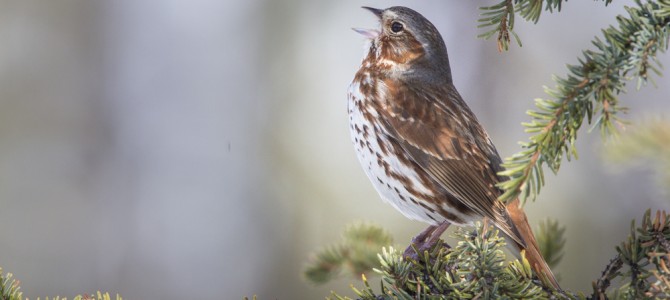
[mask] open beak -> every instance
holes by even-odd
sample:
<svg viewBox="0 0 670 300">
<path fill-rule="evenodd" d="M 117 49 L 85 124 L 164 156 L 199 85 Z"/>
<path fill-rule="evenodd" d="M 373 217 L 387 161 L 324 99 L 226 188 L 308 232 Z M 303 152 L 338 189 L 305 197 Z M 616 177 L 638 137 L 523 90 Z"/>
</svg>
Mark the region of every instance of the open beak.
<svg viewBox="0 0 670 300">
<path fill-rule="evenodd" d="M 374 29 L 373 29 L 351 28 L 355 31 L 360 34 L 369 39 L 374 39 L 378 37 L 381 31 Z M 363 8 L 371 12 L 381 20 L 383 11 L 384 10 L 364 6 L 361 8 Z"/>
</svg>

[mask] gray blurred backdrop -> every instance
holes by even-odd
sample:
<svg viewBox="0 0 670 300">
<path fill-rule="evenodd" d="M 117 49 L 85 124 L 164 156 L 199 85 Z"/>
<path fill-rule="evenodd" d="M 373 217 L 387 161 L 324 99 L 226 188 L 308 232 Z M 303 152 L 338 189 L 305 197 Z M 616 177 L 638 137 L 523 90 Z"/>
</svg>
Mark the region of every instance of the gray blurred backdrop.
<svg viewBox="0 0 670 300">
<path fill-rule="evenodd" d="M 261 299 L 323 299 L 331 289 L 350 295 L 350 277 L 317 288 L 302 281 L 300 271 L 311 252 L 339 238 L 346 224 L 363 219 L 387 227 L 403 247 L 425 225 L 408 220 L 381 201 L 361 170 L 349 142 L 345 92 L 362 56 L 364 39 L 349 28 L 375 26 L 375 18 L 359 6 L 385 7 L 398 4 L 411 6 L 433 21 L 447 40 L 456 86 L 487 128 L 503 157 L 520 150 L 517 141 L 528 138 L 520 125 L 536 97 L 544 97 L 542 85 L 552 86 L 551 73 L 562 75 L 593 37 L 625 10 L 618 4 L 605 8 L 601 1 L 569 1 L 560 14 L 544 14 L 537 25 L 517 20 L 517 30 L 525 45 L 498 54 L 494 41 L 477 40 L 477 6 L 496 1 L 314 1 L 126 0 L 104 1 L 72 0 L 0 0 L 0 265 L 20 279 L 26 297 L 69 296 L 101 290 L 122 294 L 126 299 L 238 299 L 258 293 Z M 641 169 L 616 173 L 601 157 L 603 146 L 598 133 L 582 131 L 579 142 L 580 160 L 563 166 L 558 176 L 549 176 L 539 200 L 526 206 L 532 223 L 551 216 L 567 227 L 567 253 L 558 269 L 564 288 L 587 291 L 629 229 L 631 218 L 640 218 L 646 208 L 668 208 L 668 201 L 654 184 L 653 173 Z M 668 115 L 668 77 L 659 79 L 657 88 L 649 87 L 622 97 L 631 112 L 626 118 L 635 121 L 650 115 Z"/>
</svg>

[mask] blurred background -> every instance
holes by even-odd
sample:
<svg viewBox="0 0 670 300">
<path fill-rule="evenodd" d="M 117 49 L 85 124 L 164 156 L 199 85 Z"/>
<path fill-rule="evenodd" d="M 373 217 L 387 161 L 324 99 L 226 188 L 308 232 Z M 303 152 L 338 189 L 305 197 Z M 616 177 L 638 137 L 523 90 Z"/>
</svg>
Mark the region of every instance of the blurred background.
<svg viewBox="0 0 670 300">
<path fill-rule="evenodd" d="M 105 1 L 69 0 L 0 1 L 0 266 L 20 279 L 25 296 L 32 298 L 58 295 L 70 297 L 99 290 L 119 293 L 126 299 L 238 299 L 256 294 L 262 299 L 322 299 L 333 290 L 350 296 L 349 284 L 359 279 L 345 278 L 321 287 L 305 283 L 300 274 L 310 253 L 338 239 L 346 224 L 368 220 L 389 229 L 402 247 L 425 225 L 406 219 L 381 201 L 357 163 L 349 138 L 346 110 L 346 89 L 362 58 L 364 39 L 349 28 L 376 26 L 375 18 L 359 6 L 408 5 L 436 23 L 448 46 L 456 86 L 492 136 L 502 156 L 509 156 L 520 149 L 516 142 L 527 139 L 520 125 L 536 97 L 544 97 L 542 85 L 553 86 L 552 74 L 565 75 L 565 63 L 576 63 L 581 50 L 591 46 L 589 41 L 624 11 L 623 5 L 589 1 L 565 3 L 561 14 L 544 14 L 537 26 L 517 19 L 517 31 L 524 45 L 498 54 L 495 42 L 477 39 L 478 5 L 490 5 L 495 1 L 305 1 L 127 0 Z M 566 255 L 558 269 L 564 288 L 586 292 L 615 252 L 614 247 L 628 235 L 631 218 L 640 219 L 646 208 L 668 208 L 668 198 L 655 183 L 654 173 L 641 167 L 614 172 L 618 168 L 602 158 L 604 146 L 597 131 L 589 134 L 586 127 L 579 136 L 580 160 L 564 164 L 558 176 L 550 176 L 537 202 L 526 205 L 532 223 L 551 216 L 567 227 Z M 670 87 L 667 77 L 637 92 L 632 83 L 622 101 L 632 110 L 624 117 L 634 123 L 649 117 L 668 115 Z"/>
</svg>

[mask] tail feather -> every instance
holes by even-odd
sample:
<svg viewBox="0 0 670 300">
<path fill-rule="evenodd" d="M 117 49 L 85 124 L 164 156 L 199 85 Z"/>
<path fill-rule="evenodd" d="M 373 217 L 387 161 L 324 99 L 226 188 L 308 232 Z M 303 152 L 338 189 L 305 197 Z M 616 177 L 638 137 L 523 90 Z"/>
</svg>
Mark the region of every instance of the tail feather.
<svg viewBox="0 0 670 300">
<path fill-rule="evenodd" d="M 560 290 L 559 284 L 548 265 L 542 256 L 538 245 L 527 219 L 526 215 L 519 205 L 519 200 L 515 198 L 515 200 L 507 204 L 507 211 L 518 232 L 525 243 L 525 248 L 523 245 L 515 244 L 516 248 L 520 251 L 525 249 L 525 255 L 531 266 L 540 278 L 545 277 L 552 284 L 554 288 Z"/>
</svg>

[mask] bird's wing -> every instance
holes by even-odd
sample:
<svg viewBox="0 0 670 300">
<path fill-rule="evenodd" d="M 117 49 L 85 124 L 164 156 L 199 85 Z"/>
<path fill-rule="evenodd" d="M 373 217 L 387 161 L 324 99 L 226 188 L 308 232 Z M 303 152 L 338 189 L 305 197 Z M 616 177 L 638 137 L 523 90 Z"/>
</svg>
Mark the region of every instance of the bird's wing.
<svg viewBox="0 0 670 300">
<path fill-rule="evenodd" d="M 388 94 L 382 110 L 383 124 L 388 134 L 399 143 L 413 161 L 425 171 L 437 183 L 468 207 L 481 216 L 490 218 L 498 227 L 520 245 L 524 245 L 517 230 L 511 221 L 503 203 L 496 200 L 501 191 L 494 185 L 500 181 L 497 172 L 501 170 L 501 159 L 487 134 L 451 84 L 441 88 L 433 94 L 411 88 L 412 85 L 405 84 L 394 86 L 387 82 Z"/>
</svg>

